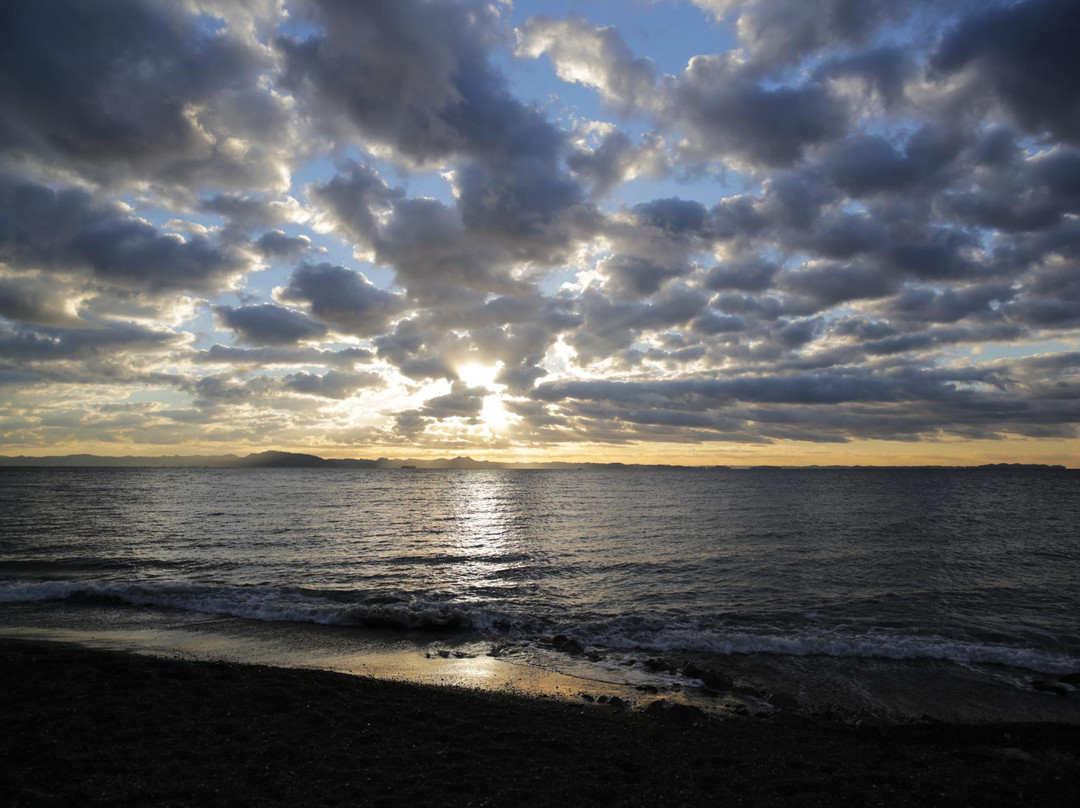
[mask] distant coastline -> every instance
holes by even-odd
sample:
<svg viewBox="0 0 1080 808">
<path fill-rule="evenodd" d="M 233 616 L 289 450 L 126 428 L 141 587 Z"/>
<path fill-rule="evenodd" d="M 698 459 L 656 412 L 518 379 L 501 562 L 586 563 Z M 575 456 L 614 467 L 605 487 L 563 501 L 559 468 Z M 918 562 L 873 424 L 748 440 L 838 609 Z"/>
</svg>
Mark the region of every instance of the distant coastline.
<svg viewBox="0 0 1080 808">
<path fill-rule="evenodd" d="M 691 466 L 671 464 L 653 464 L 578 462 L 553 461 L 524 463 L 477 460 L 466 456 L 432 459 L 353 459 L 323 458 L 315 455 L 271 450 L 242 456 L 234 455 L 105 456 L 89 454 L 45 456 L 0 456 L 0 467 L 22 468 L 288 468 L 406 469 L 545 470 L 658 469 L 744 469 L 767 470 L 798 469 L 877 469 L 888 468 L 911 469 L 956 469 L 1058 471 L 1067 470 L 1067 466 L 1050 464 L 998 463 L 969 466 L 895 465 L 816 465 L 794 466 L 765 465 L 741 466 L 717 465 Z"/>
</svg>

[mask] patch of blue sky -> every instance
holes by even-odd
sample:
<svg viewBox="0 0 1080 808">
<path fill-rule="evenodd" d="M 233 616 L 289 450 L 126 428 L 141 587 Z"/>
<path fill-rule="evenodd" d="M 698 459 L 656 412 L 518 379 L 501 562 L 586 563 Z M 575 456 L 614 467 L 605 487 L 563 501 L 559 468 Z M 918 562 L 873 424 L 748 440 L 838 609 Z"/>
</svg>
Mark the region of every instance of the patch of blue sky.
<svg viewBox="0 0 1080 808">
<path fill-rule="evenodd" d="M 735 172 L 717 172 L 707 170 L 690 174 L 671 174 L 659 179 L 646 176 L 637 177 L 621 186 L 616 200 L 610 200 L 618 207 L 624 206 L 628 208 L 638 204 L 672 197 L 700 202 L 707 207 L 711 207 L 725 198 L 742 192 L 741 183 L 733 181 Z M 606 207 L 611 208 L 610 202 Z"/>
<path fill-rule="evenodd" d="M 125 398 L 126 403 L 140 404 L 144 403 L 163 404 L 175 407 L 181 407 L 187 405 L 191 397 L 186 393 L 168 388 L 155 388 L 153 389 L 134 389 Z"/>
<path fill-rule="evenodd" d="M 539 14 L 559 20 L 574 14 L 600 26 L 615 26 L 635 56 L 647 55 L 655 64 L 659 73 L 676 74 L 682 71 L 692 56 L 724 52 L 736 46 L 732 28 L 724 22 L 711 20 L 702 10 L 685 0 L 516 0 L 511 18 L 514 26 L 519 26 L 530 17 Z"/>
<path fill-rule="evenodd" d="M 218 343 L 226 345 L 233 345 L 233 336 L 231 332 L 218 330 L 215 325 L 212 313 L 208 306 L 201 306 L 195 318 L 185 323 L 184 330 L 194 335 L 193 349 L 205 350 Z"/>
<path fill-rule="evenodd" d="M 1072 352 L 1080 349 L 1080 337 L 1074 340 L 1062 339 L 1054 339 L 1029 342 L 994 342 L 957 346 L 946 352 L 946 356 L 953 361 L 975 361 L 981 363 L 1001 359 L 1012 359 L 1029 357 L 1041 354 L 1050 354 Z"/>
</svg>

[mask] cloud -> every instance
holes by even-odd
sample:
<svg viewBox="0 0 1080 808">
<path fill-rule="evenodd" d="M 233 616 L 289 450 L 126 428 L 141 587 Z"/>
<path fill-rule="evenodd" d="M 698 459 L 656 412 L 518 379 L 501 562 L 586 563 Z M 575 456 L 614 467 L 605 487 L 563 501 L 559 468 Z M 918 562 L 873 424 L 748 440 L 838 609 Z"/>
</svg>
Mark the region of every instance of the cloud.
<svg viewBox="0 0 1080 808">
<path fill-rule="evenodd" d="M 1075 34 L 1080 26 L 1080 9 L 1068 0 L 1029 0 L 1025 2 L 995 6 L 962 19 L 943 38 L 931 57 L 930 66 L 936 74 L 951 78 L 960 72 L 967 81 L 968 101 L 985 100 L 1001 106 L 1023 129 L 1036 134 L 1047 133 L 1072 143 L 1080 142 L 1080 92 L 1072 78 L 1080 69 L 1080 55 L 1075 47 Z"/>
<path fill-rule="evenodd" d="M 81 323 L 77 311 L 78 297 L 70 296 L 38 273 L 6 277 L 0 276 L 0 315 L 10 320 L 39 325 L 69 327 Z"/>
<path fill-rule="evenodd" d="M 753 66 L 734 53 L 695 55 L 680 75 L 657 77 L 650 61 L 634 57 L 616 29 L 595 26 L 575 17 L 559 22 L 543 17 L 530 18 L 520 31 L 519 54 L 536 57 L 547 53 L 561 79 L 585 84 L 625 112 L 635 112 L 652 116 L 661 130 L 683 135 L 677 146 L 683 159 L 708 161 L 738 158 L 769 166 L 788 165 L 800 158 L 808 148 L 830 140 L 846 132 L 850 117 L 847 105 L 824 84 L 815 80 L 767 86 Z"/>
<path fill-rule="evenodd" d="M 286 179 L 285 154 L 291 141 L 286 103 L 259 80 L 273 65 L 265 50 L 227 26 L 214 30 L 178 4 L 123 0 L 90 6 L 77 1 L 42 4 L 31 0 L 11 0 L 0 11 L 0 144 L 9 158 L 22 158 L 44 167 L 62 167 L 107 186 L 141 182 L 195 186 L 264 188 L 280 186 Z"/>
<path fill-rule="evenodd" d="M 729 54 L 695 56 L 682 74 L 665 87 L 664 120 L 685 133 L 685 140 L 680 143 L 681 152 L 690 159 L 723 160 L 735 155 L 756 164 L 776 167 L 790 164 L 802 157 L 808 148 L 830 141 L 846 132 L 850 118 L 847 105 L 825 85 L 813 81 L 769 87 L 761 83 Z"/>
<path fill-rule="evenodd" d="M 239 367 L 264 367 L 298 365 L 327 365 L 338 366 L 344 369 L 352 369 L 356 364 L 370 361 L 373 357 L 373 353 L 367 349 L 354 347 L 338 350 L 328 350 L 311 347 L 271 347 L 247 348 L 215 344 L 208 349 L 196 353 L 191 357 L 192 361 L 209 364 L 221 364 Z"/>
<path fill-rule="evenodd" d="M 117 202 L 97 203 L 89 192 L 76 188 L 58 189 L 0 174 L 0 209 L 5 219 L 0 235 L 0 260 L 12 268 L 79 274 L 109 286 L 161 295 L 186 290 L 201 292 L 219 291 L 231 285 L 235 279 L 253 267 L 249 257 L 242 252 L 200 235 L 185 237 L 175 233 L 163 232 L 149 222 L 131 215 L 125 207 Z"/>
<path fill-rule="evenodd" d="M 180 343 L 181 338 L 172 332 L 157 330 L 132 324 L 117 323 L 102 327 L 80 328 L 65 328 L 18 325 L 11 327 L 0 326 L 0 360 L 43 362 L 74 360 L 141 352 L 156 352 Z"/>
<path fill-rule="evenodd" d="M 572 16 L 560 21 L 541 15 L 529 18 L 517 31 L 519 55 L 536 58 L 543 54 L 548 56 L 558 75 L 563 81 L 580 83 L 598 90 L 606 101 L 619 108 L 628 111 L 650 103 L 657 78 L 656 69 L 650 59 L 635 57 L 614 26 L 598 27 L 581 18 Z"/>
<path fill-rule="evenodd" d="M 349 398 L 362 389 L 383 387 L 383 379 L 379 374 L 368 372 L 344 371 L 332 370 L 322 375 L 302 371 L 286 376 L 284 380 L 285 389 L 308 395 L 339 400 Z"/>
<path fill-rule="evenodd" d="M 471 387 L 461 381 L 454 381 L 448 394 L 432 398 L 426 401 L 420 411 L 423 416 L 439 420 L 454 417 L 469 419 L 476 419 L 482 412 L 484 398 L 491 392 L 483 387 Z"/>
<path fill-rule="evenodd" d="M 588 184 L 592 197 L 600 197 L 622 184 L 642 176 L 658 179 L 665 175 L 670 167 L 662 138 L 649 134 L 637 146 L 624 132 L 613 130 L 603 136 L 593 149 L 582 145 L 567 156 L 566 163 L 576 177 Z"/>
<path fill-rule="evenodd" d="M 213 312 L 219 324 L 237 333 L 243 341 L 250 344 L 271 346 L 295 344 L 302 341 L 316 340 L 326 334 L 327 328 L 296 311 L 271 304 L 262 304 L 236 308 L 224 305 L 213 307 Z"/>
<path fill-rule="evenodd" d="M 265 232 L 253 245 L 264 256 L 268 258 L 296 258 L 311 248 L 311 240 L 307 235 L 289 236 L 280 230 L 273 230 Z"/>
<path fill-rule="evenodd" d="M 696 0 L 719 33 L 716 52 L 694 52 L 662 30 L 629 34 L 641 9 L 626 3 L 597 19 L 531 17 L 509 4 L 470 0 L 351 3 L 340 0 L 48 3 L 14 0 L 0 7 L 0 383 L 5 384 L 4 432 L 27 447 L 93 440 L 230 444 L 311 443 L 381 454 L 543 451 L 554 444 L 635 447 L 651 442 L 676 443 L 688 456 L 706 444 L 829 443 L 877 439 L 937 442 L 945 453 L 971 439 L 1068 438 L 1076 433 L 1077 364 L 1072 349 L 1080 332 L 1080 148 L 1071 35 L 1077 13 L 1063 0 L 946 4 L 912 0 Z M 488 430 L 494 396 L 510 417 Z"/>
<path fill-rule="evenodd" d="M 867 41 L 886 22 L 901 20 L 926 0 L 811 0 L 694 0 L 694 4 L 718 18 L 733 18 L 740 45 L 749 51 L 751 59 L 764 70 L 783 67 L 840 45 L 856 45 Z"/>
<path fill-rule="evenodd" d="M 390 322 L 405 309 L 402 297 L 378 288 L 361 273 L 344 267 L 323 262 L 318 264 L 302 264 L 292 273 L 287 286 L 277 292 L 277 296 L 282 301 L 306 304 L 313 317 L 340 332 L 360 336 L 371 336 L 385 332 Z"/>
</svg>

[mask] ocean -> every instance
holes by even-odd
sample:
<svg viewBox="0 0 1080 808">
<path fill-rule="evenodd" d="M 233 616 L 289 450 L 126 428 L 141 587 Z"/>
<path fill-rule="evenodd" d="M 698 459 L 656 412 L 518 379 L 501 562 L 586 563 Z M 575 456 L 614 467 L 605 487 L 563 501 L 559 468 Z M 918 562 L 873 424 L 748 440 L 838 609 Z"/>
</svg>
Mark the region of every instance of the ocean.
<svg viewBox="0 0 1080 808">
<path fill-rule="evenodd" d="M 910 697 L 901 685 L 930 671 L 964 685 L 942 688 L 939 706 L 975 680 L 1039 700 L 1053 714 L 1055 693 L 1029 693 L 1033 680 L 1052 680 L 1080 669 L 1080 472 L 1048 469 L 621 469 L 593 470 L 114 469 L 0 469 L 0 635 L 105 637 L 112 627 L 173 627 L 217 638 L 215 649 L 273 633 L 275 648 L 329 646 L 406 643 L 428 658 L 500 658 L 515 665 L 646 690 L 693 690 L 696 680 L 679 672 L 683 660 L 730 671 L 756 684 L 779 681 L 802 700 L 835 707 L 857 699 L 862 710 Z M 894 683 L 867 695 L 865 682 Z"/>
</svg>

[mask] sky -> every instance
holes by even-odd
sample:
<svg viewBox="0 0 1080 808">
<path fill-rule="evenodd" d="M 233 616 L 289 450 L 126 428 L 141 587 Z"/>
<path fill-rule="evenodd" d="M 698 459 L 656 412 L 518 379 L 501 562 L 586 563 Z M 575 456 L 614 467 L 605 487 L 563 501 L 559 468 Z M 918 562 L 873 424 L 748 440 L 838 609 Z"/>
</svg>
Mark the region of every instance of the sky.
<svg viewBox="0 0 1080 808">
<path fill-rule="evenodd" d="M 1080 462 L 1080 24 L 1076 0 L 684 0 L 438 1 L 256 0 L 6 0 L 0 7 L 0 454 L 214 454 L 282 449 L 338 457 L 414 457 L 737 464 Z"/>
</svg>

